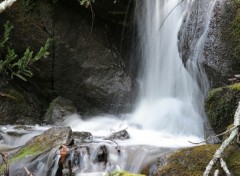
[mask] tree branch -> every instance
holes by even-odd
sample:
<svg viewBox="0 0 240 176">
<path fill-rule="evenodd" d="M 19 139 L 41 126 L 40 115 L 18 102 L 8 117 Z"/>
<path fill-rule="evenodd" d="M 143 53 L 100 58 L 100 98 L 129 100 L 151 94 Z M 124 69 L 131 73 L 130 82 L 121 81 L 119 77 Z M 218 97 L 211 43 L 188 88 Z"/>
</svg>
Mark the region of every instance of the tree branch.
<svg viewBox="0 0 240 176">
<path fill-rule="evenodd" d="M 212 159 L 207 166 L 203 174 L 203 176 L 208 176 L 210 173 L 214 164 L 219 160 L 220 160 L 221 164 L 224 168 L 223 168 L 227 174 L 227 175 L 231 175 L 229 171 L 229 170 L 225 168 L 228 168 L 224 166 L 224 162 L 226 166 L 226 164 L 223 160 L 223 163 L 221 160 L 222 154 L 224 151 L 234 139 L 238 134 L 238 128 L 234 128 L 231 133 L 230 135 L 222 144 L 216 151 Z M 238 127 L 240 124 L 240 103 L 239 101 L 238 107 L 235 113 L 234 118 L 234 127 Z M 228 171 L 229 173 L 227 173 Z"/>
</svg>

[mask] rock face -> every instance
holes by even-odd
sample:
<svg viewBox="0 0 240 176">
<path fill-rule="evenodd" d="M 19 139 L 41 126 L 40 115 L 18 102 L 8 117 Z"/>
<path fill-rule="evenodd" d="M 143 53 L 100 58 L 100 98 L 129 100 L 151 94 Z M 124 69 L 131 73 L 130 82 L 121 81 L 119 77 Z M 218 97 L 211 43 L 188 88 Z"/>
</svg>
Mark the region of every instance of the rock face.
<svg viewBox="0 0 240 176">
<path fill-rule="evenodd" d="M 41 122 L 42 108 L 37 98 L 33 95 L 29 93 L 24 94 L 14 89 L 10 88 L 4 88 L 6 89 L 1 89 L 0 94 L 0 123 L 1 125 L 12 124 L 25 124 L 30 125 L 40 124 Z"/>
<path fill-rule="evenodd" d="M 103 9 L 104 0 L 96 2 L 93 6 L 94 15 L 91 10 L 80 6 L 78 1 L 67 1 L 60 0 L 55 3 L 48 1 L 42 1 L 38 0 L 30 3 L 25 3 L 21 1 L 17 2 L 8 10 L 1 14 L 0 24 L 1 28 L 8 19 L 15 27 L 11 34 L 10 44 L 19 54 L 23 53 L 25 48 L 30 45 L 32 50 L 36 51 L 43 45 L 47 38 L 54 38 L 54 43 L 50 50 L 50 57 L 32 65 L 34 76 L 27 84 L 21 83 L 22 89 L 32 92 L 41 98 L 41 103 L 49 103 L 56 95 L 67 98 L 72 101 L 77 107 L 81 114 L 87 114 L 92 115 L 103 112 L 104 113 L 108 112 L 112 109 L 112 113 L 126 108 L 131 99 L 130 94 L 132 90 L 132 79 L 127 69 L 126 65 L 129 60 L 126 53 L 120 53 L 121 44 L 121 32 L 123 27 L 122 22 L 125 16 L 124 11 L 127 7 L 128 1 L 123 1 L 115 3 L 108 1 Z"/>
<path fill-rule="evenodd" d="M 227 83 L 227 79 L 233 75 L 239 72 L 240 62 L 240 56 L 238 52 L 236 56 L 235 50 L 239 46 L 239 42 L 234 42 L 236 36 L 232 35 L 238 26 L 234 26 L 235 21 L 237 20 L 239 15 L 238 10 L 237 1 L 231 0 L 216 1 L 211 14 L 211 9 L 210 7 L 214 0 L 209 1 L 205 0 L 202 1 L 195 1 L 190 5 L 189 10 L 183 22 L 179 35 L 179 48 L 181 57 L 185 62 L 196 59 L 204 67 L 206 71 L 210 81 L 211 87 L 217 87 L 222 86 L 223 83 Z"/>
<path fill-rule="evenodd" d="M 71 101 L 66 99 L 62 97 L 58 97 L 51 102 L 49 107 L 46 113 L 44 119 L 45 117 L 45 122 L 48 124 L 60 125 L 64 125 L 64 120 L 66 120 L 66 117 L 77 113 L 77 109 L 76 108 Z"/>
<path fill-rule="evenodd" d="M 206 101 L 205 107 L 209 122 L 212 126 L 213 130 L 218 134 L 224 132 L 230 124 L 232 124 L 234 119 L 234 115 L 238 105 L 238 103 L 240 100 L 240 84 L 235 84 L 230 86 L 214 89 L 210 91 Z"/>
</svg>

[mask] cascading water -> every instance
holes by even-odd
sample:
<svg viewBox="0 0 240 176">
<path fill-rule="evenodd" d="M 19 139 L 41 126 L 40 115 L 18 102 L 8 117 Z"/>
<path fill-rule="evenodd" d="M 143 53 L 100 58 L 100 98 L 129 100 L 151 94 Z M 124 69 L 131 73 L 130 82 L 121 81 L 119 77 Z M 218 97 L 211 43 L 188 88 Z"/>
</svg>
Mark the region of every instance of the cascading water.
<svg viewBox="0 0 240 176">
<path fill-rule="evenodd" d="M 86 122 L 81 120 L 72 120 L 69 124 L 73 129 L 90 131 L 95 135 L 102 135 L 111 129 L 120 130 L 116 127 L 127 128 L 132 140 L 126 141 L 127 145 L 136 144 L 156 145 L 166 147 L 177 147 L 190 145 L 189 140 L 198 140 L 204 136 L 202 112 L 203 102 L 198 103 L 198 99 L 203 99 L 204 95 L 201 91 L 196 80 L 191 76 L 184 66 L 180 58 L 177 45 L 178 41 L 178 32 L 188 3 L 181 0 L 152 0 L 150 1 L 145 0 L 141 1 L 136 1 L 136 20 L 138 32 L 139 47 L 138 48 L 138 57 L 142 62 L 140 70 L 140 89 L 139 100 L 136 108 L 133 113 L 125 115 L 124 122 L 111 116 L 99 117 Z"/>
<path fill-rule="evenodd" d="M 181 0 L 136 0 L 136 20 L 138 32 L 139 47 L 138 48 L 138 57 L 141 62 L 140 77 L 140 90 L 139 97 L 135 111 L 133 113 L 124 115 L 119 117 L 109 116 L 96 117 L 86 121 L 74 115 L 65 122 L 72 127 L 73 131 L 87 131 L 92 133 L 94 137 L 91 143 L 87 142 L 83 143 L 72 149 L 70 160 L 75 165 L 71 170 L 79 176 L 85 173 L 101 173 L 118 168 L 138 173 L 146 165 L 153 162 L 164 153 L 175 149 L 172 148 L 191 146 L 189 140 L 196 141 L 203 138 L 204 134 L 203 126 L 204 122 L 203 102 L 204 96 L 204 92 L 198 79 L 206 79 L 203 72 L 199 71 L 198 63 L 190 59 L 185 68 L 180 58 L 177 45 L 178 41 L 178 32 L 182 22 L 183 17 L 190 1 L 185 2 Z M 60 156 L 56 156 L 55 148 L 52 152 L 43 155 L 32 164 L 37 171 L 35 175 L 47 175 L 50 169 L 54 176 L 59 167 Z M 116 140 L 117 144 L 103 137 L 123 129 L 127 129 L 131 139 L 122 141 Z M 206 35 L 211 16 L 211 11 L 206 19 L 206 29 L 195 48 L 192 57 L 197 59 L 200 54 Z M 212 12 L 214 3 L 209 6 Z M 203 81 L 205 87 L 207 85 L 206 80 Z"/>
<path fill-rule="evenodd" d="M 139 41 L 140 43 L 139 56 L 142 60 L 142 67 L 143 73 L 140 81 L 141 87 L 140 102 L 133 116 L 134 121 L 138 122 L 145 128 L 153 129 L 168 134 L 203 137 L 203 120 L 200 113 L 196 99 L 197 95 L 201 95 L 200 90 L 195 80 L 190 75 L 183 65 L 179 55 L 177 44 L 177 36 L 184 12 L 183 8 L 187 4 L 180 4 L 182 0 L 161 0 L 163 1 L 153 0 L 149 1 L 138 1 L 137 4 L 141 7 L 138 11 L 137 22 Z M 175 7 L 174 11 L 170 11 Z"/>
</svg>

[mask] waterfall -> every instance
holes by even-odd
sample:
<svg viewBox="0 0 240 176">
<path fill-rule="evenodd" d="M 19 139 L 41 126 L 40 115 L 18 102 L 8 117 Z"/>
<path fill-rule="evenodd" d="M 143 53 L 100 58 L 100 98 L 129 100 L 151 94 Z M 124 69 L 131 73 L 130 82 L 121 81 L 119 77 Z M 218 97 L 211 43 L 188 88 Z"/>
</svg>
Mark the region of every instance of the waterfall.
<svg viewBox="0 0 240 176">
<path fill-rule="evenodd" d="M 204 17 L 204 32 L 200 35 L 196 45 L 191 48 L 191 57 L 188 62 L 184 65 L 178 49 L 178 42 L 182 42 L 184 35 L 179 34 L 179 28 L 184 29 L 189 26 L 182 26 L 183 19 L 188 20 L 192 5 L 198 1 L 192 0 L 137 0 L 135 10 L 135 19 L 137 30 L 137 55 L 135 59 L 138 59 L 140 67 L 139 78 L 138 76 L 140 90 L 135 110 L 131 113 L 122 115 L 118 117 L 108 115 L 95 117 L 86 121 L 74 116 L 66 123 L 72 127 L 74 131 L 89 131 L 95 136 L 102 136 L 107 135 L 113 131 L 119 131 L 126 128 L 130 135 L 130 140 L 118 142 L 122 145 L 134 145 L 139 144 L 152 145 L 164 147 L 177 147 L 190 146 L 189 140 L 198 142 L 204 138 L 204 125 L 205 121 L 204 104 L 204 99 L 208 86 L 207 78 L 203 70 L 199 64 L 197 56 L 200 56 L 203 48 L 211 18 L 215 0 L 212 0 L 208 7 L 203 10 L 210 11 Z"/>
<path fill-rule="evenodd" d="M 185 68 L 180 58 L 177 45 L 178 41 L 178 33 L 182 20 L 184 14 L 184 10 L 187 4 L 182 2 L 182 0 L 152 0 L 148 1 L 137 1 L 137 15 L 136 19 L 137 23 L 139 41 L 138 56 L 142 62 L 140 82 L 140 97 L 138 105 L 132 119 L 146 128 L 157 130 L 163 133 L 187 136 L 195 135 L 193 136 L 203 137 L 203 125 L 204 121 L 201 115 L 199 107 L 204 106 L 197 103 L 199 96 L 204 96 L 197 83 Z"/>
</svg>

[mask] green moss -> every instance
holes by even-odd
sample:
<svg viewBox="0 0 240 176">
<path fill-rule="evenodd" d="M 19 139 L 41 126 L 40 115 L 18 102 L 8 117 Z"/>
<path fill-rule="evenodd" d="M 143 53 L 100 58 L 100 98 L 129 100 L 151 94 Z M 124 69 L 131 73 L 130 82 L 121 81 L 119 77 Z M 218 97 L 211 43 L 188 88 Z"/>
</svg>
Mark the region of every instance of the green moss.
<svg viewBox="0 0 240 176">
<path fill-rule="evenodd" d="M 136 174 L 130 173 L 126 171 L 114 171 L 107 176 L 144 176 L 140 174 Z"/>
<path fill-rule="evenodd" d="M 238 103 L 240 99 L 240 83 L 220 88 L 214 89 L 210 91 L 206 100 L 205 107 L 207 116 L 208 116 L 209 121 L 213 128 L 216 133 L 220 133 L 226 130 L 229 125 L 233 123 L 234 116 Z"/>
<path fill-rule="evenodd" d="M 167 159 L 167 164 L 159 169 L 158 171 L 158 175 L 165 176 L 202 176 L 203 173 L 210 160 L 211 160 L 216 150 L 219 146 L 220 145 L 202 145 L 204 146 L 192 147 L 194 148 L 183 149 L 170 155 Z M 239 147 L 235 146 L 231 145 L 233 146 L 229 146 L 223 156 L 223 158 L 226 162 L 230 171 L 233 175 L 239 175 L 240 171 L 240 151 Z M 214 166 L 213 170 L 214 172 L 216 168 L 220 169 L 220 175 L 224 175 L 223 172 L 220 168 L 219 163 L 218 163 Z"/>
<path fill-rule="evenodd" d="M 204 145 L 202 146 L 192 148 L 184 149 L 174 153 L 168 157 L 167 162 L 168 164 L 159 169 L 158 173 L 160 174 L 158 175 L 169 176 L 176 176 L 174 175 L 183 176 L 201 176 L 206 166 L 212 157 L 215 151 L 218 147 L 218 145 Z"/>
<path fill-rule="evenodd" d="M 240 91 L 240 83 L 236 83 L 238 84 L 235 84 L 228 86 L 229 88 L 235 90 Z"/>
<path fill-rule="evenodd" d="M 229 34 L 228 36 L 232 43 L 234 43 L 233 51 L 232 56 L 232 57 L 238 61 L 240 61 L 240 2 L 239 0 L 235 0 L 237 7 L 237 11 L 235 16 L 233 20 L 231 25 Z"/>
</svg>

